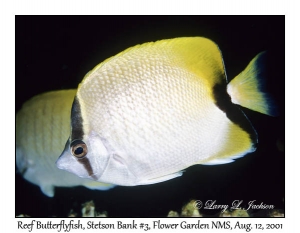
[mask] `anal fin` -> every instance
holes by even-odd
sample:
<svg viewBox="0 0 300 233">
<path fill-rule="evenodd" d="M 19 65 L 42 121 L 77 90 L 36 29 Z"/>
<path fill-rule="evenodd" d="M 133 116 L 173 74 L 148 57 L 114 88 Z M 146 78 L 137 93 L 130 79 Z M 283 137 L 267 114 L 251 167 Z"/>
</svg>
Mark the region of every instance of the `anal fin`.
<svg viewBox="0 0 300 233">
<path fill-rule="evenodd" d="M 200 164 L 204 165 L 219 165 L 231 163 L 235 161 L 235 159 L 237 159 L 243 157 L 243 155 L 239 155 L 235 156 L 232 156 L 228 158 L 222 158 L 218 159 L 218 158 L 211 160 L 208 161 Z"/>
<path fill-rule="evenodd" d="M 237 159 L 242 157 L 249 153 L 256 151 L 256 141 L 253 141 L 253 138 L 251 138 L 251 135 L 238 125 L 230 121 L 227 129 L 228 133 L 224 136 L 222 144 L 223 144 L 215 154 L 204 160 L 199 162 L 198 164 L 207 165 L 216 165 L 227 164 L 233 162 Z"/>
</svg>

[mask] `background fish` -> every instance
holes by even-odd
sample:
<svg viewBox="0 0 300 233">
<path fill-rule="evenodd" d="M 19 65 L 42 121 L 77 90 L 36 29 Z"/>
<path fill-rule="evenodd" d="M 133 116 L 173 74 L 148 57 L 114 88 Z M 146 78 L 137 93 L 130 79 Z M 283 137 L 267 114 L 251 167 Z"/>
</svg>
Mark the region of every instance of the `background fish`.
<svg viewBox="0 0 300 233">
<path fill-rule="evenodd" d="M 16 164 L 19 171 L 26 180 L 39 186 L 44 194 L 50 197 L 54 197 L 54 187 L 69 187 L 81 185 L 91 189 L 106 190 L 113 187 L 112 185 L 96 182 L 86 179 L 82 179 L 75 175 L 59 169 L 55 166 L 55 162 L 63 147 L 70 130 L 70 111 L 76 90 L 63 90 L 59 91 L 54 91 L 38 95 L 26 102 L 16 116 Z"/>
<path fill-rule="evenodd" d="M 157 183 L 181 176 L 183 170 L 190 166 L 197 164 L 206 164 L 211 165 L 229 163 L 256 149 L 257 137 L 255 130 L 244 114 L 234 103 L 272 116 L 274 112 L 265 94 L 260 91 L 260 81 L 262 72 L 260 62 L 265 53 L 258 54 L 243 72 L 230 82 L 226 90 L 227 80 L 222 55 L 217 45 L 209 39 L 198 37 L 185 37 L 142 44 L 128 49 L 96 66 L 93 70 L 86 75 L 79 87 L 72 107 L 71 118 L 71 134 L 64 151 L 56 163 L 59 168 L 66 170 L 84 178 L 88 178 L 98 181 L 130 186 Z"/>
</svg>

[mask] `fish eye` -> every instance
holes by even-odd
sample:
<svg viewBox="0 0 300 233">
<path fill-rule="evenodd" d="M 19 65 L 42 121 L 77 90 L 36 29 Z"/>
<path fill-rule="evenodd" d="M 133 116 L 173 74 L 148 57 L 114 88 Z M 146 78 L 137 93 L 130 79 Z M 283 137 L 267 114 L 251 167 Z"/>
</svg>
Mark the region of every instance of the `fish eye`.
<svg viewBox="0 0 300 233">
<path fill-rule="evenodd" d="M 71 151 L 72 155 L 76 157 L 77 158 L 81 158 L 85 157 L 88 151 L 87 146 L 83 141 L 79 140 L 75 140 L 71 143 L 70 148 L 71 146 Z"/>
</svg>

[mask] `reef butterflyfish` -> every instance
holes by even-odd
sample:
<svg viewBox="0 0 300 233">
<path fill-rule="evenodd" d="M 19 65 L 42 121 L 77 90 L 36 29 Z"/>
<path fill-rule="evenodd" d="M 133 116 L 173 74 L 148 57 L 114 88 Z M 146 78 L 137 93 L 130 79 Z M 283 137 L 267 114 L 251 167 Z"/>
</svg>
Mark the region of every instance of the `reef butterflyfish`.
<svg viewBox="0 0 300 233">
<path fill-rule="evenodd" d="M 257 133 L 248 119 L 238 105 L 269 115 L 274 115 L 274 109 L 267 95 L 261 90 L 262 72 L 262 61 L 266 52 L 259 53 L 241 73 L 228 84 L 221 51 L 217 45 L 209 39 L 200 37 L 184 37 L 146 43 L 132 47 L 102 62 L 87 74 L 79 85 L 71 110 L 71 133 L 64 150 L 56 163 L 58 168 L 66 170 L 83 178 L 89 178 L 96 181 L 126 186 L 145 185 L 166 181 L 182 175 L 182 171 L 195 164 L 215 165 L 229 163 L 247 154 L 255 151 L 258 142 Z"/>
<path fill-rule="evenodd" d="M 83 179 L 71 173 L 61 170 L 56 167 L 55 162 L 63 149 L 70 132 L 70 115 L 72 103 L 77 90 L 62 90 L 44 93 L 36 96 L 26 102 L 16 116 L 16 163 L 18 171 L 27 181 L 39 186 L 44 194 L 50 197 L 54 197 L 55 186 L 60 187 L 69 187 L 82 185 L 91 189 L 106 190 L 113 187 L 114 185 L 107 184 L 93 181 L 89 179 Z"/>
</svg>

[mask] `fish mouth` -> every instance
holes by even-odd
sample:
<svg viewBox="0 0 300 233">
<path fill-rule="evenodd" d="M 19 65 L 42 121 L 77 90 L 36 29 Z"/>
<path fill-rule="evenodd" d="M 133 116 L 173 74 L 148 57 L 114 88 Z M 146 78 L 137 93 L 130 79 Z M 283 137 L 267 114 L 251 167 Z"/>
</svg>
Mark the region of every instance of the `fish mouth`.
<svg viewBox="0 0 300 233">
<path fill-rule="evenodd" d="M 67 168 L 62 161 L 63 159 L 64 151 L 58 158 L 55 162 L 56 167 L 62 170 L 65 170 Z"/>
</svg>

